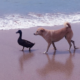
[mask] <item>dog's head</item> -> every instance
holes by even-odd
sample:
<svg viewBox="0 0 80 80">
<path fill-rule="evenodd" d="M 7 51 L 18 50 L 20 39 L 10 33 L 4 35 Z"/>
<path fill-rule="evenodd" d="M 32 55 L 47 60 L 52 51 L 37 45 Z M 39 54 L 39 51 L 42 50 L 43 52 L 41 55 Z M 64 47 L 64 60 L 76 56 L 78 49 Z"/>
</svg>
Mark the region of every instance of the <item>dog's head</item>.
<svg viewBox="0 0 80 80">
<path fill-rule="evenodd" d="M 44 28 L 38 28 L 35 34 L 34 32 L 34 35 L 44 35 L 42 34 L 46 31 L 45 30 Z"/>
</svg>

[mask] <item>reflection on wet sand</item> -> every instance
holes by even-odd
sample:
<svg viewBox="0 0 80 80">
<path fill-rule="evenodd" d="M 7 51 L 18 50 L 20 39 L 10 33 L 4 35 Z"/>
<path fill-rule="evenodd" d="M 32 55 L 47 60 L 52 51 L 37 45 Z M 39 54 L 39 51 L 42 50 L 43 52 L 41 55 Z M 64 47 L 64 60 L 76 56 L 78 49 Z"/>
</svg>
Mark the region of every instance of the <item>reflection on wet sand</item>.
<svg viewBox="0 0 80 80">
<path fill-rule="evenodd" d="M 55 56 L 55 52 L 53 56 L 51 60 L 49 56 L 50 55 L 46 55 L 48 60 L 47 64 L 41 69 L 39 69 L 37 70 L 40 75 L 45 76 L 50 73 L 52 72 L 53 73 L 57 72 L 64 73 L 68 76 L 70 76 L 73 70 L 74 66 L 73 62 L 72 61 L 72 56 L 73 58 L 74 54 L 70 53 L 68 58 L 67 59 L 65 63 L 59 62 L 61 61 L 56 61 L 55 58 L 56 54 Z"/>
<path fill-rule="evenodd" d="M 23 54 L 19 59 L 20 64 L 21 68 L 21 70 L 23 70 L 23 66 L 24 62 L 28 61 L 28 60 L 34 56 L 34 54 L 30 52 L 31 53 L 23 53 Z"/>
</svg>

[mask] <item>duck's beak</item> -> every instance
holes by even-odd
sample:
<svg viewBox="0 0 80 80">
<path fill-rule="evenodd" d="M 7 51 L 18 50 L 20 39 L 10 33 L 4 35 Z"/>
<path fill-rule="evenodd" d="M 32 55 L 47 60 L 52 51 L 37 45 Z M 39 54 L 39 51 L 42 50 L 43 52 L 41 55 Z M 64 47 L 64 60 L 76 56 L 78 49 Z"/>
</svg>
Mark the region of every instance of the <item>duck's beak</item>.
<svg viewBox="0 0 80 80">
<path fill-rule="evenodd" d="M 18 32 L 17 30 L 16 35 Z"/>
</svg>

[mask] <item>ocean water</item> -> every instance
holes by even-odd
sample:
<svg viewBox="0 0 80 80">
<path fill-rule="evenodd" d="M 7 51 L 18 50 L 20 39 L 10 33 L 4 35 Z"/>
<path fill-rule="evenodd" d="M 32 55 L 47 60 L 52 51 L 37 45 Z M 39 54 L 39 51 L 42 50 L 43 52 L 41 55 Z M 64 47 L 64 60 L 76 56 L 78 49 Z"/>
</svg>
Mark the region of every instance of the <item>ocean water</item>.
<svg viewBox="0 0 80 80">
<path fill-rule="evenodd" d="M 66 22 L 75 23 L 80 22 L 80 0 L 0 0 L 0 30 L 18 29 L 27 28 L 35 27 L 40 26 L 49 26 L 49 27 L 57 25 L 61 25 L 65 22 L 68 21 Z"/>
</svg>

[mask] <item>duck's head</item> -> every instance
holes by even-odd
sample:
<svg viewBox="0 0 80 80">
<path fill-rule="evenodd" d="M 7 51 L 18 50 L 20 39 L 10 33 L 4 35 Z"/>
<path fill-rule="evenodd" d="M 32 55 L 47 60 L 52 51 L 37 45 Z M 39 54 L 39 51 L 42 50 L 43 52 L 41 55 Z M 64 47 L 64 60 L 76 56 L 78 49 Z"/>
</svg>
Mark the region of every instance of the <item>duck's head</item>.
<svg viewBox="0 0 80 80">
<path fill-rule="evenodd" d="M 19 30 L 15 33 L 23 33 L 21 32 L 23 31 Z"/>
</svg>

